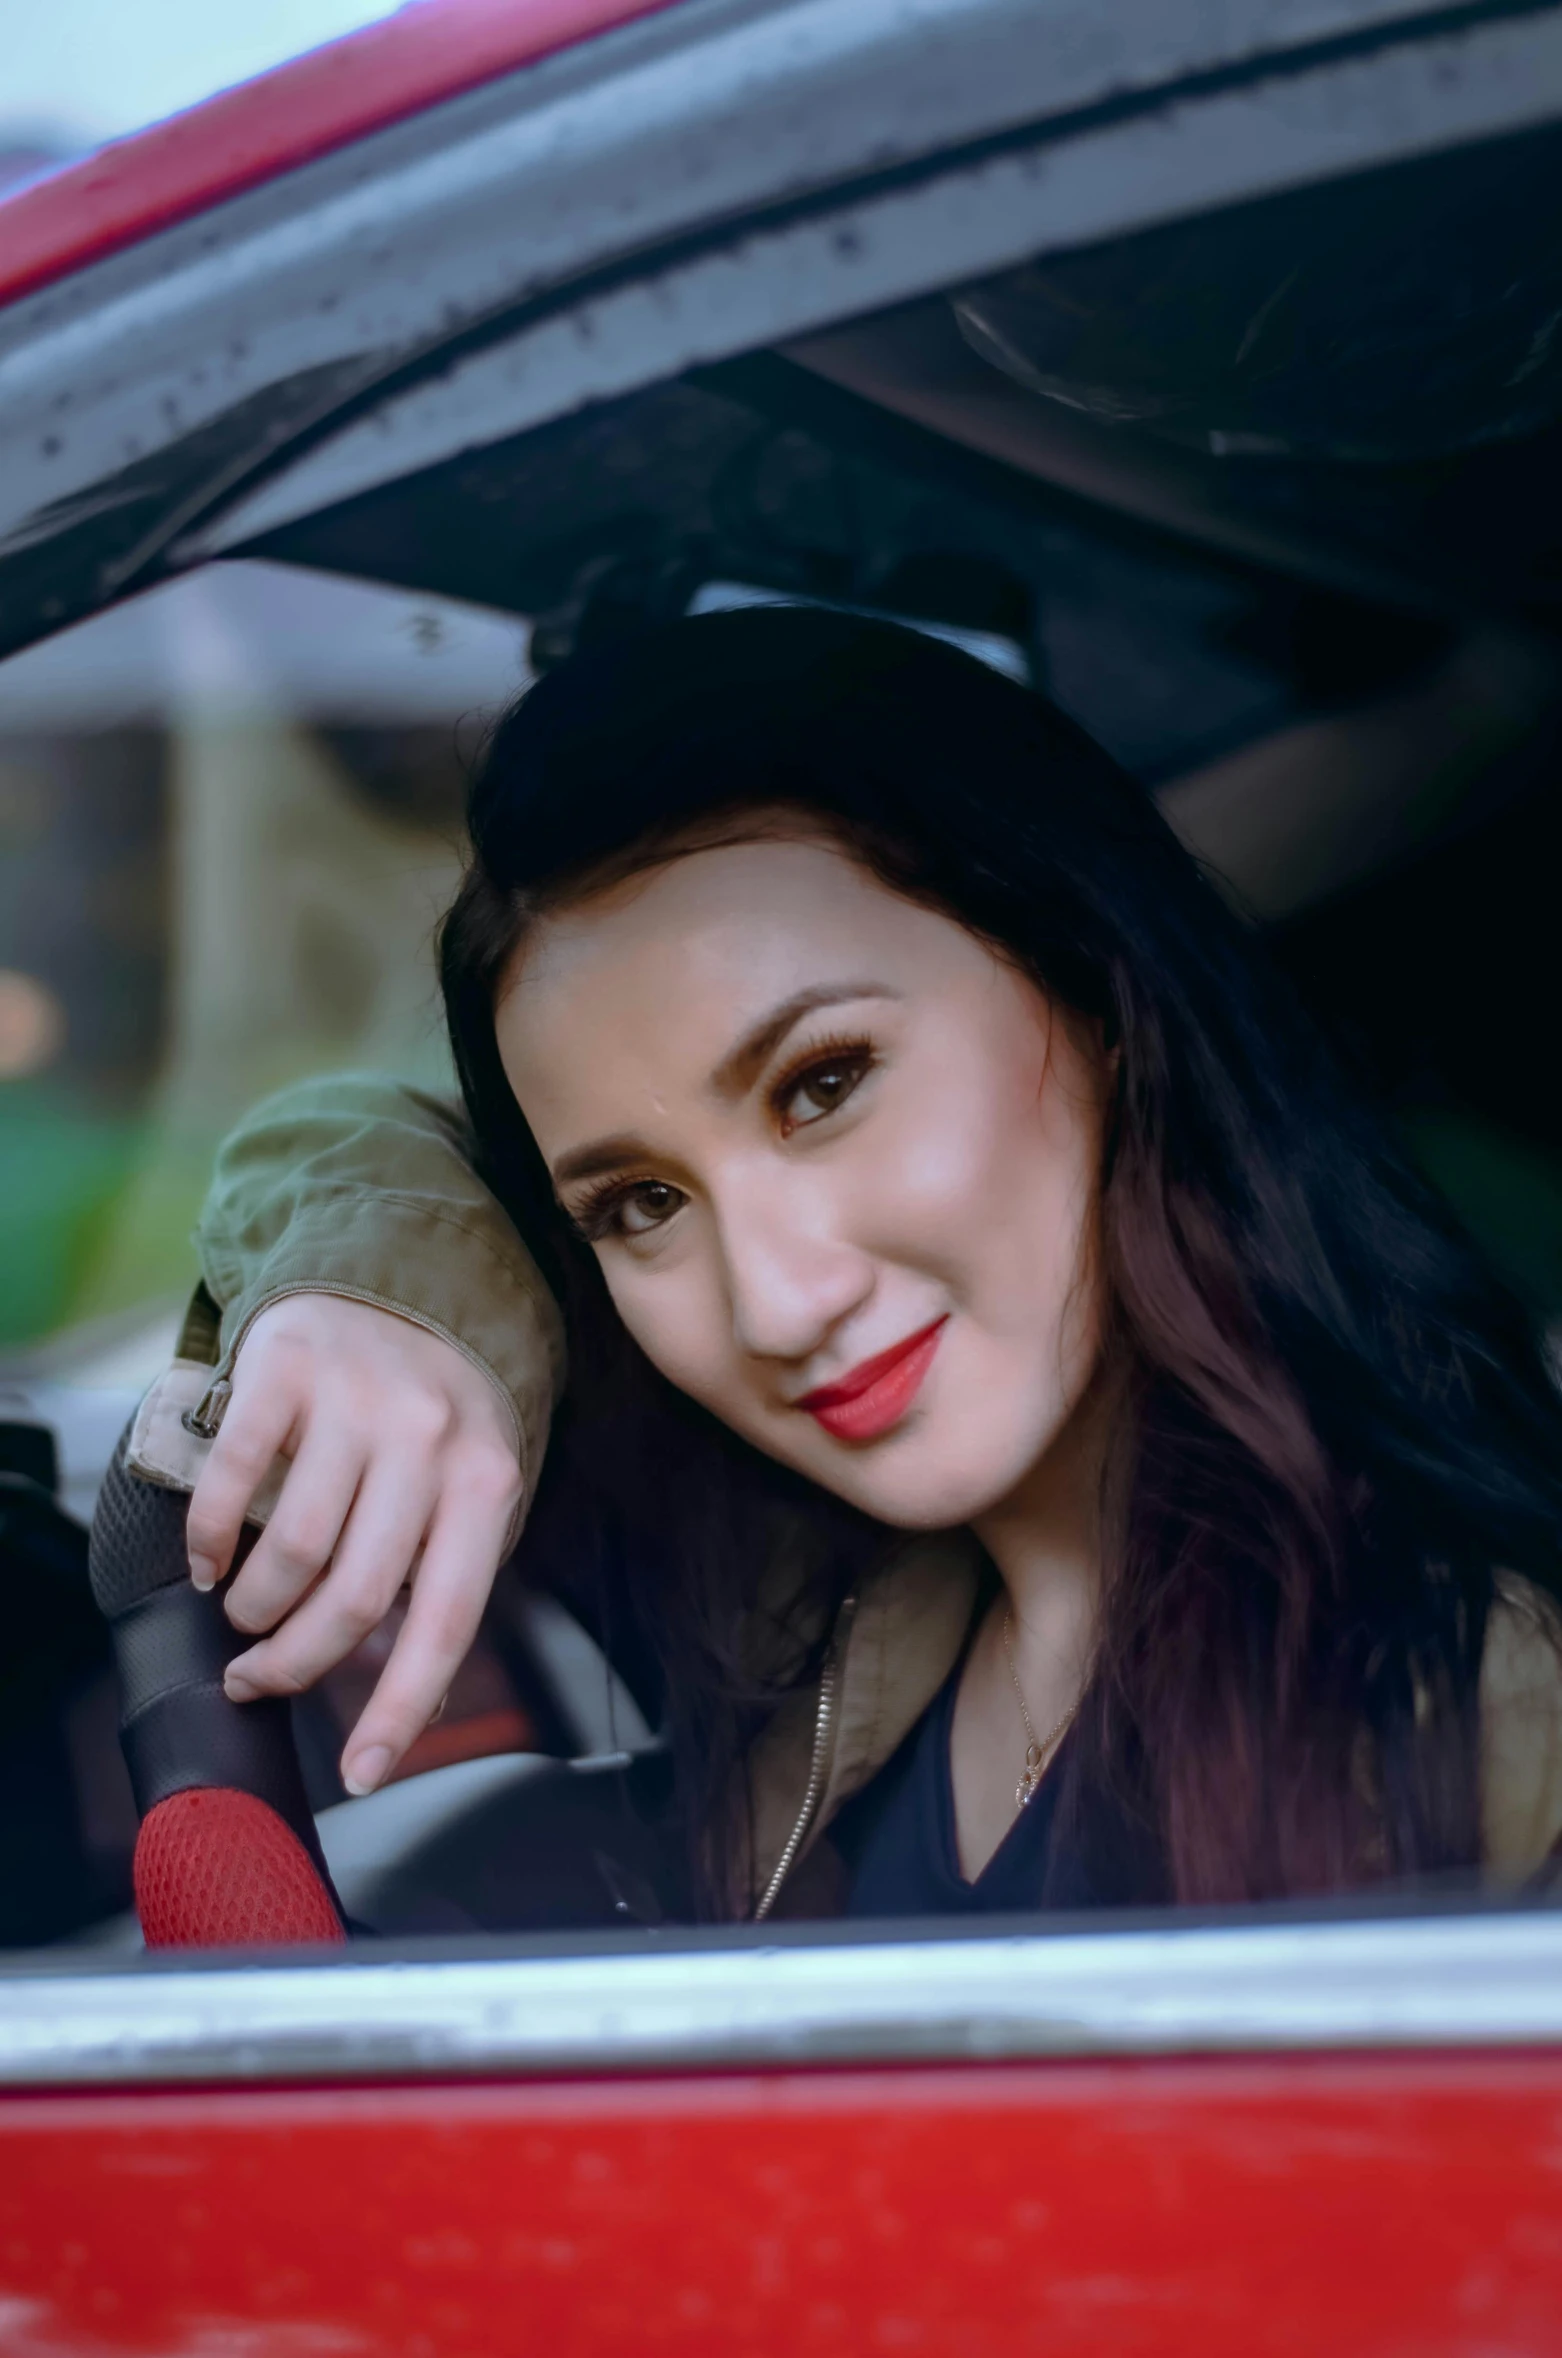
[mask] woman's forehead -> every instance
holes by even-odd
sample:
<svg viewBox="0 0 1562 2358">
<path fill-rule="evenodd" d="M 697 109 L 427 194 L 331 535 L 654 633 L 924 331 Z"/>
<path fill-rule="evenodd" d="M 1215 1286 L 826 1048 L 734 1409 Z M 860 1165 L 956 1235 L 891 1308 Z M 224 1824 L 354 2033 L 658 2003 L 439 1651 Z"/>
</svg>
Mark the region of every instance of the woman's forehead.
<svg viewBox="0 0 1562 2358">
<path fill-rule="evenodd" d="M 664 1015 L 676 1004 L 688 1016 L 730 1010 L 735 997 L 746 1005 L 777 981 L 793 987 L 822 962 L 852 956 L 869 941 L 900 962 L 925 957 L 939 933 L 961 938 L 961 928 L 893 892 L 847 852 L 827 841 L 795 838 L 737 842 L 687 851 L 536 920 L 507 979 L 505 998 L 520 996 L 530 1023 L 588 1002 L 599 993 L 652 985 L 661 992 Z"/>
<path fill-rule="evenodd" d="M 497 1009 L 500 1049 L 523 1102 L 536 1092 L 578 1094 L 601 1078 L 635 1076 L 648 1088 L 670 1079 L 698 1087 L 750 1025 L 800 991 L 858 980 L 909 997 L 963 966 L 989 962 L 990 952 L 952 921 L 893 892 L 850 855 L 824 841 L 739 842 L 686 853 L 538 920 L 524 942 Z"/>
</svg>

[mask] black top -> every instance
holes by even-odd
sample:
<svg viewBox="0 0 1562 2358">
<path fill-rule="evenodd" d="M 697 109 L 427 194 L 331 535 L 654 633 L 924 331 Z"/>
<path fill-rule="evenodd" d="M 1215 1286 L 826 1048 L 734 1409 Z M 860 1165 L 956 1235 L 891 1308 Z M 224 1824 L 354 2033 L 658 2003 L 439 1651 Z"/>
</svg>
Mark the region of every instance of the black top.
<svg viewBox="0 0 1562 2358">
<path fill-rule="evenodd" d="M 959 1865 L 950 1759 L 953 1714 L 965 1655 L 885 1767 L 842 1808 L 829 1829 L 851 1877 L 846 1913 L 854 1917 L 906 1917 L 1157 1905 L 1167 1896 L 1156 1847 L 1121 1811 L 1096 1804 L 1085 1811 L 1069 1806 L 1074 1736 L 1066 1736 L 1040 1785 L 973 1882 L 964 1879 Z M 1016 1779 L 1023 1756 L 1022 1730 L 1016 1714 Z"/>
</svg>

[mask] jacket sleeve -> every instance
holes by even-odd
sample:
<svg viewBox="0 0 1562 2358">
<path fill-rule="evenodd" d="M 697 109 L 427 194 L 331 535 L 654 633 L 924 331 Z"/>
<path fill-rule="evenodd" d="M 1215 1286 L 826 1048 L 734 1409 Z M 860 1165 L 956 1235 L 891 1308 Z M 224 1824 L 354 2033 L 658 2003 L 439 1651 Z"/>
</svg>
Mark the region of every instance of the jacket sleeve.
<svg viewBox="0 0 1562 2358">
<path fill-rule="evenodd" d="M 512 1408 L 527 1493 L 535 1481 L 564 1364 L 562 1323 L 555 1303 L 517 1231 L 473 1169 L 464 1117 L 454 1105 L 377 1075 L 347 1075 L 313 1080 L 288 1088 L 259 1105 L 223 1143 L 195 1237 L 206 1288 L 221 1312 L 219 1373 L 226 1373 L 254 1317 L 284 1294 L 328 1291 L 388 1309 L 447 1338 L 490 1376 Z"/>
</svg>

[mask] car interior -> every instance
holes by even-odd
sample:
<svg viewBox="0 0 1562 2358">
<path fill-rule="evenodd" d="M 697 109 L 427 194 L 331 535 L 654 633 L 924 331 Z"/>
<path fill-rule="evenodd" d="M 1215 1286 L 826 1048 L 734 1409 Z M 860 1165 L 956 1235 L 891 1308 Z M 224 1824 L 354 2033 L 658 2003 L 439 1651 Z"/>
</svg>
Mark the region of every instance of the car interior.
<svg viewBox="0 0 1562 2358">
<path fill-rule="evenodd" d="M 15 1636 L 0 1666 L 0 1943 L 11 1949 L 134 1947 L 131 1870 L 138 1816 L 122 1751 L 112 1631 L 94 1601 L 87 1530 L 136 1392 L 168 1349 L 196 1269 L 184 1242 L 214 1139 L 180 1111 L 181 981 L 199 966 L 178 897 L 191 846 L 238 885 L 260 824 L 245 781 L 286 759 L 292 902 L 279 938 L 294 981 L 233 1071 L 249 1095 L 303 1071 L 377 1062 L 448 1087 L 426 991 L 392 1021 L 360 935 L 369 848 L 399 894 L 395 955 L 418 960 L 456 865 L 463 780 L 489 711 L 578 646 L 664 618 L 754 600 L 805 600 L 890 616 L 950 637 L 1055 698 L 1139 780 L 1254 927 L 1512 1286 L 1555 1332 L 1562 1317 L 1562 1096 L 1556 1087 L 1556 764 L 1562 744 L 1562 263 L 1554 197 L 1562 137 L 1549 131 L 1488 143 L 1135 233 L 596 403 L 272 529 L 136 602 L 189 616 L 207 673 L 244 632 L 259 677 L 286 608 L 318 596 L 324 636 L 357 611 L 384 618 L 398 665 L 488 640 L 446 698 L 245 695 L 142 710 L 130 694 L 85 728 L 34 690 L 69 645 L 78 681 L 108 660 L 133 608 L 111 610 L 0 666 L 0 823 L 16 850 L 0 911 L 0 1044 L 34 1192 L 4 1223 L 5 1275 L 35 1286 L 0 1350 L 0 1556 Z M 602 1614 L 595 1585 L 564 1566 L 546 1595 L 505 1570 L 449 1705 L 383 1793 L 349 1801 L 335 1764 L 395 1632 L 390 1624 L 292 1710 L 282 1732 L 342 1915 L 353 1934 L 394 1937 L 675 1921 L 684 1902 L 633 1839 L 602 1857 L 600 1797 L 610 1786 L 649 1821 L 668 1806 L 655 1676 Z"/>
</svg>

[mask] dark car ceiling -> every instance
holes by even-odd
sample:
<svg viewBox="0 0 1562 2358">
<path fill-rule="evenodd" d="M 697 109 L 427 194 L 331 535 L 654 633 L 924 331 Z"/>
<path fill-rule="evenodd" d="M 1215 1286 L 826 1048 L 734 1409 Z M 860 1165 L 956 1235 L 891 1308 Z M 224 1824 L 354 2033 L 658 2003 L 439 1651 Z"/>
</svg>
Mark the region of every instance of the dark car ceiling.
<svg viewBox="0 0 1562 2358">
<path fill-rule="evenodd" d="M 1017 381 L 1103 423 L 1134 427 L 1210 457 L 1333 460 L 1401 468 L 1539 434 L 1562 414 L 1562 248 L 1558 239 L 1562 134 L 1551 128 L 1494 140 L 1158 226 L 1091 249 L 1053 255 L 966 292 L 954 304 L 971 347 Z"/>
<path fill-rule="evenodd" d="M 1562 606 L 1562 134 L 1547 132 L 1146 232 L 794 344 L 790 356 L 836 383 L 1030 476 L 1185 539 L 1382 604 L 1451 615 L 1500 612 L 1558 626 Z"/>
<path fill-rule="evenodd" d="M 1562 429 L 1554 426 L 1442 456 L 1395 462 L 1211 451 L 1141 423 L 1111 422 L 1005 374 L 973 347 L 952 304 L 939 300 L 794 344 L 789 356 L 836 384 L 1043 483 L 1192 544 L 1379 604 L 1453 616 L 1499 611 L 1557 626 L 1562 620 Z"/>
<path fill-rule="evenodd" d="M 1387 611 L 1178 543 L 961 449 L 782 360 L 762 356 L 611 403 L 412 478 L 273 535 L 244 552 L 388 580 L 533 615 L 540 659 L 558 656 L 581 631 L 631 627 L 639 615 L 680 613 L 700 583 L 722 578 L 1007 632 L 1027 643 L 1038 680 L 1149 784 L 1180 773 L 1314 709 L 1375 689 L 1436 657 L 1451 637 L 1443 620 Z"/>
</svg>

